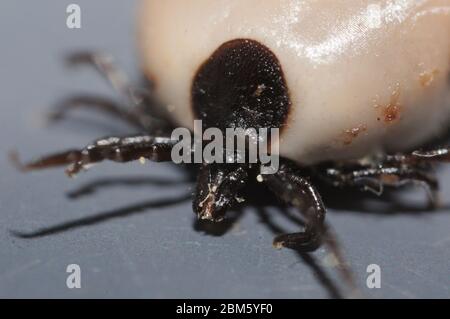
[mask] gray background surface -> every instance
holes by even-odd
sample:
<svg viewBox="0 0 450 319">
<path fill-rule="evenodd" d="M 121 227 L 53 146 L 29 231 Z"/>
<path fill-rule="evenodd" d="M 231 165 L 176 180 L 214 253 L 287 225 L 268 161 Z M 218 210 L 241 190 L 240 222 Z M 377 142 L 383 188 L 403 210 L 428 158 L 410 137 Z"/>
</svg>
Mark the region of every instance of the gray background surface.
<svg viewBox="0 0 450 319">
<path fill-rule="evenodd" d="M 291 251 L 273 249 L 271 244 L 274 234 L 263 217 L 253 205 L 248 206 L 239 220 L 221 237 L 196 229 L 190 201 L 179 199 L 192 191 L 191 184 L 181 182 L 186 178 L 183 170 L 171 164 L 121 165 L 107 163 L 98 166 L 74 180 L 66 178 L 62 170 L 53 170 L 24 175 L 15 171 L 7 160 L 6 153 L 12 149 L 18 149 L 24 159 L 43 153 L 83 145 L 100 136 L 133 132 L 124 125 L 109 118 L 78 111 L 68 120 L 54 126 L 45 126 L 45 115 L 57 101 L 69 95 L 85 92 L 115 97 L 110 88 L 91 69 L 69 70 L 62 63 L 63 54 L 74 50 L 93 49 L 111 52 L 131 77 L 139 78 L 134 37 L 134 1 L 110 0 L 77 0 L 82 8 L 82 30 L 68 30 L 65 25 L 67 1 L 53 0 L 28 1 L 22 0 L 1 0 L 0 5 L 0 134 L 0 297 L 8 298 L 25 297 L 103 297 L 264 298 L 269 297 L 282 298 L 327 297 L 346 294 L 346 289 L 336 270 L 327 264 L 327 251 L 322 248 L 308 258 Z M 450 211 L 423 212 L 413 209 L 414 204 L 423 205 L 423 192 L 413 190 L 406 199 L 410 208 L 352 204 L 361 200 L 357 194 L 344 203 L 335 199 L 327 218 L 338 235 L 363 295 L 370 298 L 450 297 Z M 39 238 L 21 239 L 12 235 L 10 230 L 33 231 L 77 220 L 70 229 Z M 382 288 L 371 290 L 365 286 L 366 266 L 374 262 L 382 268 Z M 82 271 L 82 288 L 70 290 L 66 286 L 66 266 L 73 263 L 79 264 Z M 296 225 L 279 213 L 275 202 L 266 207 L 268 218 L 289 230 L 296 230 Z M 450 183 L 450 167 L 439 171 L 444 202 L 449 203 Z M 101 184 L 94 192 L 75 200 L 66 195 L 85 185 L 96 182 Z M 326 203 L 333 203 L 332 196 L 325 196 Z M 161 205 L 173 201 L 173 205 Z"/>
</svg>

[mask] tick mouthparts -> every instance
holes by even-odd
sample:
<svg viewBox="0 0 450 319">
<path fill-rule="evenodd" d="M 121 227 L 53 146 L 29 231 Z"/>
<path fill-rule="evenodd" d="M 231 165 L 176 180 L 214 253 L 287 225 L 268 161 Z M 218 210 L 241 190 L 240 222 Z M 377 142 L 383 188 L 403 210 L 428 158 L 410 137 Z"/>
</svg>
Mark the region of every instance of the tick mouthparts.
<svg viewBox="0 0 450 319">
<path fill-rule="evenodd" d="M 220 222 L 224 220 L 224 217 L 214 217 L 210 214 L 199 214 L 198 217 L 199 220 L 213 222 L 215 223 Z"/>
<path fill-rule="evenodd" d="M 201 203 L 200 207 L 201 209 L 197 215 L 198 219 L 208 221 L 215 222 L 219 222 L 223 220 L 225 218 L 221 215 L 214 211 L 215 210 L 214 205 L 214 199 L 211 199 L 209 196 L 205 198 L 205 200 Z"/>
<path fill-rule="evenodd" d="M 220 222 L 225 218 L 223 217 L 214 217 L 209 213 L 204 213 L 206 214 L 202 214 L 198 215 L 198 218 L 201 220 L 215 222 Z"/>
<path fill-rule="evenodd" d="M 205 209 L 204 209 L 198 214 L 198 218 L 202 220 L 213 220 L 213 217 L 210 211 L 211 210 Z"/>
</svg>

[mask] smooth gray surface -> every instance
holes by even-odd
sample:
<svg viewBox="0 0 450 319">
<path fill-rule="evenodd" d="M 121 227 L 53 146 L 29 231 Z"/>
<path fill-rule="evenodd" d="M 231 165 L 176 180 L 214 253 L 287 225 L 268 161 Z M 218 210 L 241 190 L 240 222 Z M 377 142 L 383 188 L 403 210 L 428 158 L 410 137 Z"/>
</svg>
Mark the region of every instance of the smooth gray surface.
<svg viewBox="0 0 450 319">
<path fill-rule="evenodd" d="M 162 185 L 117 185 L 100 187 L 96 192 L 74 201 L 65 195 L 90 182 L 127 177 L 136 179 L 159 178 L 175 181 L 184 179 L 183 171 L 171 164 L 119 165 L 108 163 L 100 165 L 72 180 L 66 178 L 62 170 L 45 171 L 26 175 L 16 172 L 7 161 L 6 154 L 10 149 L 19 149 L 23 158 L 70 147 L 81 146 L 100 136 L 127 132 L 127 127 L 108 118 L 80 112 L 61 124 L 45 127 L 44 115 L 50 106 L 63 97 L 80 92 L 97 93 L 114 97 L 109 87 L 93 72 L 84 68 L 75 71 L 64 68 L 61 57 L 63 53 L 83 49 L 98 49 L 112 52 L 130 75 L 138 77 L 134 40 L 133 1 L 112 0 L 77 0 L 83 11 L 83 29 L 69 31 L 65 25 L 67 1 L 45 0 L 36 1 L 2 0 L 0 4 L 0 120 L 1 141 L 0 146 L 0 297 L 12 298 L 21 297 L 104 297 L 263 298 L 270 297 L 281 298 L 330 297 L 330 290 L 318 279 L 323 271 L 335 286 L 344 287 L 335 269 L 323 265 L 328 253 L 322 248 L 312 255 L 319 266 L 314 268 L 292 251 L 272 249 L 273 234 L 252 207 L 246 209 L 242 218 L 224 236 L 212 236 L 194 229 L 194 217 L 189 200 L 164 207 L 152 207 L 151 202 L 175 199 L 191 191 L 188 184 Z M 411 211 L 383 214 L 362 212 L 357 207 L 351 211 L 340 209 L 330 209 L 327 219 L 338 234 L 362 292 L 368 298 L 450 297 L 450 210 L 420 213 Z M 106 214 L 144 202 L 145 208 L 134 214 L 116 213 L 123 218 L 112 218 L 40 238 L 20 239 L 11 235 L 10 230 L 31 231 L 100 214 Z M 382 271 L 382 288 L 371 290 L 365 287 L 366 266 L 373 263 L 380 264 Z M 66 287 L 66 266 L 72 263 L 80 264 L 82 271 L 82 288 L 71 290 Z M 450 167 L 440 171 L 443 199 L 447 204 L 450 192 Z M 269 217 L 293 231 L 296 226 L 281 216 L 275 207 L 269 207 Z M 410 195 L 415 202 L 424 198 L 419 190 Z"/>
</svg>

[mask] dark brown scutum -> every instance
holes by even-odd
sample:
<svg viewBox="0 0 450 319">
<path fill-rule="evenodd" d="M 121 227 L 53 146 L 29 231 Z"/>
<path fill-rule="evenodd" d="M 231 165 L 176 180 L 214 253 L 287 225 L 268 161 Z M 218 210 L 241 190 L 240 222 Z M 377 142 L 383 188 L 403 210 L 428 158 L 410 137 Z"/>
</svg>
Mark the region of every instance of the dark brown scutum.
<svg viewBox="0 0 450 319">
<path fill-rule="evenodd" d="M 280 128 L 286 122 L 290 106 L 290 101 L 287 87 L 281 66 L 276 56 L 265 46 L 256 41 L 247 39 L 237 39 L 222 44 L 201 66 L 193 79 L 192 92 L 192 105 L 196 118 L 203 120 L 203 128 L 216 127 L 224 131 L 227 128 Z"/>
</svg>

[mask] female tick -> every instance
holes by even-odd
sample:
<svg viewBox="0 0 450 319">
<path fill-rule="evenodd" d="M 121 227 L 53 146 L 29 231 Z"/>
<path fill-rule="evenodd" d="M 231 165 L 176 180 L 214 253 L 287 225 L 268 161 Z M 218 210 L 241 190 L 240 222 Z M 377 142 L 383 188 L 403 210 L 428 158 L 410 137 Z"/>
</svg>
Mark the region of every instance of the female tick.
<svg viewBox="0 0 450 319">
<path fill-rule="evenodd" d="M 431 163 L 450 160 L 450 153 L 448 148 L 428 151 L 410 151 L 440 134 L 447 126 L 450 108 L 449 72 L 450 68 L 450 2 L 446 0 L 377 0 L 369 2 L 350 0 L 346 2 L 278 0 L 261 1 L 251 0 L 188 1 L 178 0 L 144 0 L 139 13 L 139 47 L 144 72 L 153 85 L 151 93 L 134 87 L 126 81 L 107 56 L 93 53 L 76 54 L 70 58 L 72 62 L 89 63 L 96 67 L 125 98 L 128 105 L 121 107 L 109 101 L 81 100 L 82 105 L 110 112 L 143 131 L 141 136 L 111 137 L 98 140 L 84 148 L 51 155 L 20 166 L 24 171 L 68 164 L 67 174 L 73 175 L 92 164 L 107 160 L 127 162 L 144 158 L 154 161 L 171 161 L 171 150 L 177 141 L 171 139 L 167 129 L 177 125 L 192 129 L 195 118 L 202 121 L 204 128 L 280 128 L 279 148 L 280 168 L 275 174 L 258 175 L 259 165 L 205 163 L 201 165 L 193 206 L 199 218 L 214 221 L 222 220 L 227 210 L 240 202 L 238 193 L 251 177 L 263 182 L 282 200 L 298 208 L 306 222 L 302 232 L 281 235 L 275 238 L 275 246 L 311 251 L 320 245 L 324 232 L 325 208 L 319 193 L 309 178 L 316 177 L 336 187 L 350 187 L 379 194 L 387 187 L 397 187 L 412 183 L 426 187 L 434 204 L 438 184 L 431 170 Z M 71 103 L 60 109 L 56 116 L 61 116 L 79 103 Z"/>
</svg>

